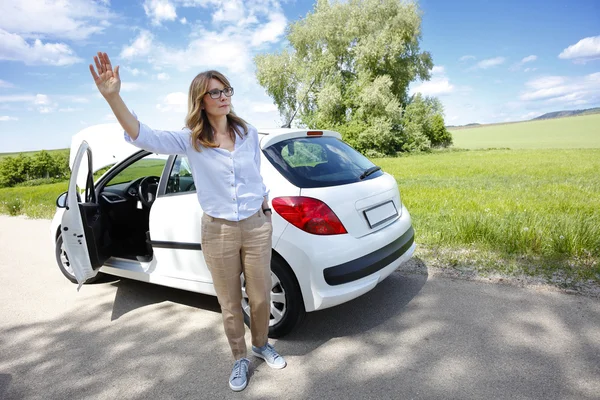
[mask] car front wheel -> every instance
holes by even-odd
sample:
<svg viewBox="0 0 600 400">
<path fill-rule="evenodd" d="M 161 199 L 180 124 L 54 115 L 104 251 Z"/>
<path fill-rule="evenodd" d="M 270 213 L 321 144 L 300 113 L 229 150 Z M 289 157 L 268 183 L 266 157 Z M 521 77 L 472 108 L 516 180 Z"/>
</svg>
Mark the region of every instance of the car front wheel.
<svg viewBox="0 0 600 400">
<path fill-rule="evenodd" d="M 284 336 L 292 331 L 303 319 L 305 315 L 305 309 L 300 288 L 292 271 L 288 265 L 277 257 L 273 257 L 271 264 L 271 291 L 269 333 L 269 337 L 276 338 Z M 244 275 L 241 275 L 242 285 L 242 308 L 246 325 L 250 326 L 250 306 L 246 290 Z"/>
<path fill-rule="evenodd" d="M 60 234 L 56 240 L 55 253 L 57 263 L 60 270 L 67 279 L 73 283 L 77 283 L 77 281 L 67 253 L 65 247 L 63 243 L 62 234 Z M 89 279 L 84 283 L 92 283 L 96 281 L 100 278 L 102 274 L 98 273 L 95 277 Z"/>
</svg>

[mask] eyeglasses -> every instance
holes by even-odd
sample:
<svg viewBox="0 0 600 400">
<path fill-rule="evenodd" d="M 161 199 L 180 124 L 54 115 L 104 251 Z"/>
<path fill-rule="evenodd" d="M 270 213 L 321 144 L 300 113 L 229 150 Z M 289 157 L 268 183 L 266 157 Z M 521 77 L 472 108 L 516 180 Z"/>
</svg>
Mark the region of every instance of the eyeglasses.
<svg viewBox="0 0 600 400">
<path fill-rule="evenodd" d="M 227 87 L 222 90 L 216 89 L 207 92 L 206 94 L 209 94 L 212 99 L 217 99 L 221 97 L 221 93 L 222 93 L 227 97 L 231 97 L 234 93 L 234 89 L 231 87 Z"/>
</svg>

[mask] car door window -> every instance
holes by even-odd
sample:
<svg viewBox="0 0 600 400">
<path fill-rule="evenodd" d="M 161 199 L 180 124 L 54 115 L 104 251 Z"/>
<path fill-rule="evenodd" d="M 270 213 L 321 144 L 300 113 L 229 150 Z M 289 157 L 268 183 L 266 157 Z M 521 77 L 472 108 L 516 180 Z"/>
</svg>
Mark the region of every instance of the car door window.
<svg viewBox="0 0 600 400">
<path fill-rule="evenodd" d="M 125 168 L 116 175 L 110 179 L 106 186 L 111 186 L 128 182 L 130 182 L 143 177 L 154 176 L 161 177 L 166 161 L 166 157 L 161 155 L 151 154 L 139 160 L 138 160 Z"/>
<path fill-rule="evenodd" d="M 167 182 L 166 193 L 188 193 L 195 192 L 196 188 L 193 179 L 191 169 L 189 165 L 189 162 L 186 156 L 177 156 L 175 160 Z"/>
</svg>

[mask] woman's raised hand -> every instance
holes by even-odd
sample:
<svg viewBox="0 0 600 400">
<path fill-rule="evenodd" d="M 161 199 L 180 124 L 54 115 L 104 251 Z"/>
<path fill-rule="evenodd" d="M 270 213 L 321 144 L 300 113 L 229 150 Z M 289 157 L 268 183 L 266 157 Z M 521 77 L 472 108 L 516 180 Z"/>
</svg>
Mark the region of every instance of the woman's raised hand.
<svg viewBox="0 0 600 400">
<path fill-rule="evenodd" d="M 119 74 L 119 66 L 115 66 L 114 72 L 109 58 L 107 53 L 98 52 L 98 55 L 93 57 L 97 68 L 97 74 L 92 64 L 89 65 L 90 70 L 99 91 L 106 98 L 118 94 L 120 90 L 121 82 Z"/>
</svg>

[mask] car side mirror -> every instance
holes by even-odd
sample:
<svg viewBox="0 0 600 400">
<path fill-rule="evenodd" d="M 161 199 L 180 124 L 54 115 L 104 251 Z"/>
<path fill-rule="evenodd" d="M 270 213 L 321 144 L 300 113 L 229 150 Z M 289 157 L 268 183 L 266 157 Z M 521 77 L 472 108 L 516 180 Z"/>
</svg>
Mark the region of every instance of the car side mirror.
<svg viewBox="0 0 600 400">
<path fill-rule="evenodd" d="M 67 194 L 69 192 L 65 192 L 58 196 L 58 197 L 56 200 L 56 206 L 59 208 L 66 208 L 66 204 Z"/>
</svg>

